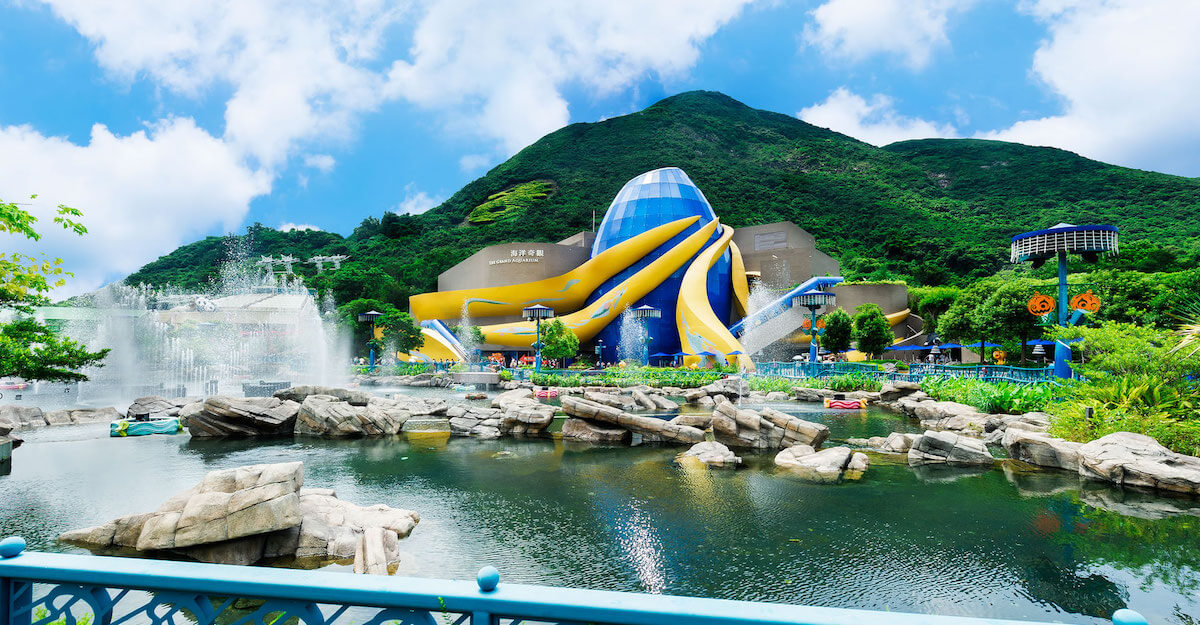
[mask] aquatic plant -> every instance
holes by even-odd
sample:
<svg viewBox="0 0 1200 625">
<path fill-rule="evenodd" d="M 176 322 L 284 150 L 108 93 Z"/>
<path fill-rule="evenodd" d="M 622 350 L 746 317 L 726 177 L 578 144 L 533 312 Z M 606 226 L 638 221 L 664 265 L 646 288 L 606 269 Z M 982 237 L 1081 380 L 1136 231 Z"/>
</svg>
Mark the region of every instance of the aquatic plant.
<svg viewBox="0 0 1200 625">
<path fill-rule="evenodd" d="M 1019 384 L 1007 382 L 991 382 L 970 378 L 954 378 L 928 377 L 921 381 L 922 390 L 933 399 L 939 401 L 950 401 L 969 405 L 984 413 L 1021 414 L 1026 412 L 1046 410 L 1052 398 L 1052 388 L 1049 383 L 1029 384 Z"/>
</svg>

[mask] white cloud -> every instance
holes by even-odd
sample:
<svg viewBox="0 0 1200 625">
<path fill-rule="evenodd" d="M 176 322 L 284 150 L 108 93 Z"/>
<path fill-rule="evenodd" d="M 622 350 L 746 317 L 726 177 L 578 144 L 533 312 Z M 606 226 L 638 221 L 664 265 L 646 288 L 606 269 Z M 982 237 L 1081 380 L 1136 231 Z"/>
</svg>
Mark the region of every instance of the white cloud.
<svg viewBox="0 0 1200 625">
<path fill-rule="evenodd" d="M 429 5 L 416 27 L 409 59 L 396 62 L 390 73 L 390 91 L 425 108 L 448 111 L 450 127 L 496 140 L 505 154 L 512 154 L 543 135 L 565 125 L 569 119 L 568 105 L 561 91 L 568 85 L 581 86 L 599 94 L 609 94 L 648 76 L 675 77 L 689 69 L 699 56 L 699 44 L 739 13 L 748 0 L 720 0 L 702 3 L 686 0 L 583 2 L 469 2 L 465 0 L 446 0 Z"/>
<path fill-rule="evenodd" d="M 417 189 L 415 183 L 410 183 L 405 186 L 405 197 L 393 208 L 393 212 L 400 214 L 419 214 L 424 212 L 441 204 L 444 200 L 444 198 L 433 196 L 426 192 Z"/>
<path fill-rule="evenodd" d="M 920 69 L 928 65 L 937 50 L 950 46 L 946 31 L 950 16 L 955 12 L 962 11 L 974 4 L 974 0 L 828 0 L 811 12 L 814 23 L 805 27 L 802 40 L 828 55 L 858 62 L 875 55 L 896 55 L 912 69 Z"/>
<path fill-rule="evenodd" d="M 44 0 L 62 18 L 93 42 L 98 63 L 115 76 L 128 81 L 144 76 L 171 90 L 188 95 L 200 95 L 215 87 L 231 86 L 234 92 L 226 104 L 224 138 L 262 166 L 274 169 L 282 164 L 298 143 L 350 136 L 356 115 L 379 105 L 382 76 L 366 67 L 380 51 L 384 31 L 403 17 L 404 11 L 379 0 L 361 0 L 351 3 L 323 0 L 309 2 L 216 0 L 209 2 L 162 2 L 158 0 L 125 0 L 115 3 L 86 0 Z"/>
<path fill-rule="evenodd" d="M 895 109 L 894 99 L 882 94 L 875 94 L 868 100 L 840 86 L 824 102 L 802 109 L 796 116 L 804 121 L 848 135 L 877 146 L 881 146 L 897 141 L 908 139 L 958 136 L 954 125 L 937 123 L 922 119 L 900 115 Z"/>
<path fill-rule="evenodd" d="M 327 154 L 311 154 L 304 157 L 303 162 L 306 167 L 312 168 L 324 173 L 330 173 L 336 164 L 335 158 Z"/>
<path fill-rule="evenodd" d="M 470 154 L 462 156 L 459 160 L 460 169 L 466 172 L 473 172 L 485 168 L 495 160 L 495 157 L 485 154 Z"/>
<path fill-rule="evenodd" d="M 670 79 L 685 73 L 696 61 L 701 43 L 738 14 L 747 0 L 718 0 L 698 4 L 685 0 L 566 3 L 543 0 L 509 2 L 353 0 L 163 2 L 159 0 L 41 0 L 90 42 L 99 66 L 118 82 L 150 81 L 156 88 L 198 99 L 227 92 L 222 129 L 200 129 L 191 119 L 170 117 L 150 124 L 147 131 L 119 138 L 98 125 L 89 145 L 75 145 L 26 127 L 0 127 L 0 197 L 24 197 L 31 193 L 84 208 L 93 230 L 83 244 L 51 235 L 43 248 L 74 260 L 80 274 L 72 289 L 89 289 L 129 272 L 191 238 L 240 226 L 252 198 L 269 192 L 273 180 L 293 163 L 304 167 L 295 180 L 306 186 L 309 169 L 326 173 L 337 164 L 325 151 L 353 139 L 360 118 L 389 101 L 404 100 L 432 112 L 450 131 L 480 137 L 496 146 L 494 153 L 465 155 L 459 164 L 467 169 L 483 167 L 569 122 L 566 87 L 607 94 L 654 75 Z M 399 26 L 412 32 L 412 45 L 401 55 L 385 56 L 384 38 Z M 440 200 L 409 188 L 396 211 L 421 212 Z"/>
<path fill-rule="evenodd" d="M 291 222 L 280 224 L 277 229 L 284 232 L 295 231 L 321 231 L 321 228 L 311 224 L 299 224 Z"/>
<path fill-rule="evenodd" d="M 1200 30 L 1200 3 L 1169 0 L 1114 0 L 1098 3 L 1071 0 L 1051 0 L 1023 3 L 1023 8 L 1048 25 L 1049 36 L 1035 53 L 1032 73 L 1063 100 L 1063 114 L 1020 121 L 1009 128 L 980 135 L 984 137 L 1069 149 L 1089 157 L 1113 163 L 1192 176 L 1200 175 L 1200 117 L 1195 104 L 1200 101 L 1200 47 L 1195 36 Z"/>
<path fill-rule="evenodd" d="M 143 263 L 211 231 L 215 225 L 230 231 L 243 221 L 252 198 L 270 192 L 270 177 L 246 167 L 238 154 L 222 141 L 197 128 L 191 119 L 169 118 L 125 137 L 113 135 L 104 125 L 93 125 L 89 144 L 77 146 L 64 138 L 44 136 L 29 126 L 0 126 L 0 189 L 6 202 L 36 194 L 40 197 L 29 207 L 40 220 L 38 226 L 45 236 L 38 244 L 13 240 L 8 248 L 27 252 L 36 250 L 64 258 L 66 268 L 77 274 L 55 297 L 77 294 L 138 269 Z M 89 233 L 81 238 L 66 233 L 52 223 L 53 207 L 60 203 L 82 210 Z"/>
</svg>

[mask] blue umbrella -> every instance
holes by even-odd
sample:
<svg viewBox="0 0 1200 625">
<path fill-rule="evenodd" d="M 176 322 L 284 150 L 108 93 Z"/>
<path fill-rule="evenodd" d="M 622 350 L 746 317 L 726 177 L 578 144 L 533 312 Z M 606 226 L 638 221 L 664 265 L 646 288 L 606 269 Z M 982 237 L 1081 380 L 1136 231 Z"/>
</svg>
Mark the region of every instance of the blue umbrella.
<svg viewBox="0 0 1200 625">
<path fill-rule="evenodd" d="M 745 354 L 741 351 L 736 350 L 728 353 L 727 355 L 731 356 L 736 355 L 743 355 Z"/>
<path fill-rule="evenodd" d="M 964 347 L 975 349 L 978 349 L 980 346 L 980 342 L 964 345 Z M 984 342 L 984 347 L 1001 347 L 1001 345 L 993 343 L 988 342 Z"/>
<path fill-rule="evenodd" d="M 672 354 L 672 356 L 678 357 L 685 356 L 694 356 L 695 354 L 688 353 L 684 352 L 680 352 Z"/>
<path fill-rule="evenodd" d="M 714 357 L 719 355 L 708 351 L 701 351 L 696 354 L 696 355 L 701 356 L 707 356 Z"/>
<path fill-rule="evenodd" d="M 954 343 L 947 343 L 945 344 L 938 345 L 938 348 L 943 350 L 948 349 L 955 349 L 964 347 L 960 344 Z"/>
<path fill-rule="evenodd" d="M 660 353 L 656 353 L 649 355 L 652 357 L 669 357 L 673 356 L 673 354 L 658 352 Z"/>
</svg>

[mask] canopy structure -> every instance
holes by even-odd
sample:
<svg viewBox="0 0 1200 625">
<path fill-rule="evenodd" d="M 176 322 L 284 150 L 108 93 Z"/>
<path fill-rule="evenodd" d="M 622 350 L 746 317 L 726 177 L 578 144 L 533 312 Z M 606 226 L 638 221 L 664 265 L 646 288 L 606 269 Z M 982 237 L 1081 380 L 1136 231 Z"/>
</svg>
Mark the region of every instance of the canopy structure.
<svg viewBox="0 0 1200 625">
<path fill-rule="evenodd" d="M 1110 225 L 1091 225 L 1077 226 L 1072 224 L 1060 223 L 1050 228 L 1023 233 L 1011 238 L 1010 260 L 1014 263 L 1033 261 L 1035 265 L 1057 255 L 1061 252 L 1084 255 L 1085 260 L 1094 260 L 1102 254 L 1118 254 L 1118 227 Z"/>
<path fill-rule="evenodd" d="M 656 352 L 658 353 L 650 354 L 650 357 L 672 357 L 675 355 L 670 353 Z"/>
<path fill-rule="evenodd" d="M 963 347 L 963 345 L 955 343 L 947 343 L 936 346 L 941 350 L 952 349 L 958 349 Z"/>
<path fill-rule="evenodd" d="M 980 342 L 975 342 L 977 343 L 968 344 L 961 346 L 964 347 L 974 349 L 980 349 Z M 983 345 L 984 348 L 993 347 L 991 348 L 999 347 L 1003 347 L 999 344 L 992 343 L 988 342 L 984 342 Z"/>
<path fill-rule="evenodd" d="M 907 346 L 894 346 L 885 348 L 885 351 L 918 351 L 932 349 L 933 346 L 909 345 Z"/>
</svg>

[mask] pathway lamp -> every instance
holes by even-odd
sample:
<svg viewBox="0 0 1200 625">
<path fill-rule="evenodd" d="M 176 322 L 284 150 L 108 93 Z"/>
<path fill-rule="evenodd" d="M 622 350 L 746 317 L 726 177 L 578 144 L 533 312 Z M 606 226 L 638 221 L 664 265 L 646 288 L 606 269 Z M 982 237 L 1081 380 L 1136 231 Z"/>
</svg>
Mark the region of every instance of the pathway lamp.
<svg viewBox="0 0 1200 625">
<path fill-rule="evenodd" d="M 934 344 L 930 350 L 930 354 L 932 362 L 937 362 L 938 359 L 942 352 L 938 345 Z"/>
<path fill-rule="evenodd" d="M 818 336 L 824 331 L 818 327 L 817 311 L 823 307 L 830 308 L 836 304 L 836 298 L 833 293 L 816 291 L 818 292 L 804 293 L 792 299 L 793 306 L 801 306 L 809 309 L 811 315 L 809 361 L 815 373 L 818 358 Z"/>
<path fill-rule="evenodd" d="M 1060 223 L 1048 229 L 1027 232 L 1012 237 L 1010 259 L 1012 263 L 1030 262 L 1034 268 L 1042 267 L 1049 259 L 1056 259 L 1058 264 L 1058 293 L 1056 325 L 1065 327 L 1078 323 L 1086 312 L 1096 312 L 1099 308 L 1099 300 L 1093 294 L 1078 295 L 1068 303 L 1067 276 L 1067 260 L 1069 254 L 1078 254 L 1086 262 L 1096 262 L 1101 255 L 1115 255 L 1119 253 L 1118 242 L 1118 227 L 1110 225 L 1088 225 L 1080 226 L 1064 223 Z M 1071 352 L 1069 346 L 1059 340 L 1055 343 L 1054 364 L 1055 377 L 1068 378 L 1072 376 L 1070 365 Z M 1048 314 L 1054 311 L 1055 302 L 1048 296 L 1039 293 L 1029 300 L 1029 313 L 1037 315 Z"/>
<path fill-rule="evenodd" d="M 374 341 L 376 337 L 376 320 L 384 314 L 374 310 L 371 310 L 360 314 L 356 317 L 359 322 L 369 322 L 371 326 L 370 340 L 368 342 L 370 349 L 369 364 L 370 370 L 374 371 L 376 358 L 375 356 Z"/>
<path fill-rule="evenodd" d="M 523 319 L 535 322 L 536 330 L 536 342 L 534 343 L 535 353 L 535 373 L 540 374 L 542 341 L 541 338 L 541 323 L 543 319 L 548 319 L 554 317 L 554 309 L 538 304 L 522 309 Z"/>
<path fill-rule="evenodd" d="M 1037 343 L 1034 347 L 1031 353 L 1032 355 L 1039 363 L 1043 361 L 1046 355 L 1046 351 L 1043 345 Z"/>
<path fill-rule="evenodd" d="M 600 368 L 603 358 L 603 340 L 598 339 L 595 345 L 596 363 L 598 368 Z"/>
<path fill-rule="evenodd" d="M 649 332 L 649 321 L 652 319 L 657 319 L 661 318 L 661 310 L 655 307 L 648 305 L 644 305 L 633 309 L 633 316 L 642 324 L 643 333 L 642 344 L 643 342 L 642 359 L 643 366 L 649 366 L 649 345 L 651 338 Z"/>
</svg>

